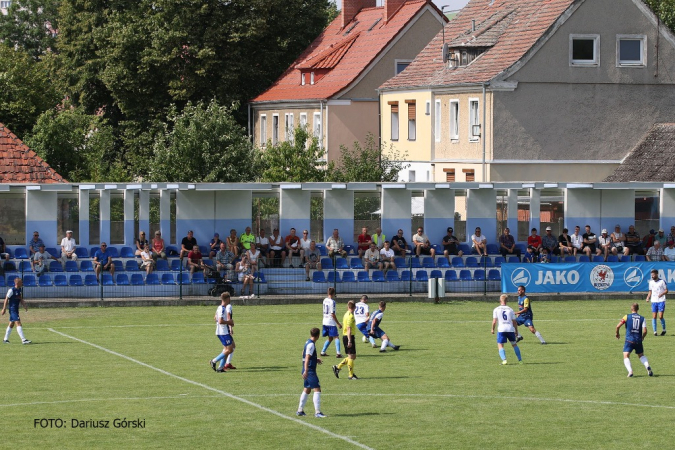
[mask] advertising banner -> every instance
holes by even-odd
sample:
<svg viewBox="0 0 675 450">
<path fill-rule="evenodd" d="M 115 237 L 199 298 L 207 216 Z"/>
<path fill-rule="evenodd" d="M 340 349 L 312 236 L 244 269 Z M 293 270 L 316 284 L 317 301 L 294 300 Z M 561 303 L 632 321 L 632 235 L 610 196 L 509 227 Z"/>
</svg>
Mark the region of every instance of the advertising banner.
<svg viewBox="0 0 675 450">
<path fill-rule="evenodd" d="M 528 293 L 584 293 L 619 292 L 647 292 L 651 269 L 657 269 L 660 277 L 668 284 L 669 289 L 675 288 L 675 262 L 648 262 L 614 263 L 607 264 L 583 262 L 577 263 L 542 264 L 538 263 L 506 263 L 501 266 L 501 283 L 502 293 L 515 293 L 519 285 L 525 286 Z"/>
</svg>

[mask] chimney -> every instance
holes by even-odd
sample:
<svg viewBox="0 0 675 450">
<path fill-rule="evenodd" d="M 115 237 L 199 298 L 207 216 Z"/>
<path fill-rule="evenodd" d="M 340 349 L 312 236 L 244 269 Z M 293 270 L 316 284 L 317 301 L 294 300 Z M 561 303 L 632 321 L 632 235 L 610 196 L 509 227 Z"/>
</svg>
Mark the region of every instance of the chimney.
<svg viewBox="0 0 675 450">
<path fill-rule="evenodd" d="M 343 0 L 342 5 L 341 24 L 341 28 L 345 28 L 354 18 L 362 8 L 375 7 L 376 5 L 376 0 Z"/>
<path fill-rule="evenodd" d="M 388 22 L 406 1 L 407 0 L 384 0 L 384 16 L 385 22 Z"/>
</svg>

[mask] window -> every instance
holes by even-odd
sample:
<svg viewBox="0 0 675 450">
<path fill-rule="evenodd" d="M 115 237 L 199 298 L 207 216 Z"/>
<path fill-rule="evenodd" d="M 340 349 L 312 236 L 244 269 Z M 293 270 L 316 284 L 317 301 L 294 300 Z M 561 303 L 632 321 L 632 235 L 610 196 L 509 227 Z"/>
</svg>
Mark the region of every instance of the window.
<svg viewBox="0 0 675 450">
<path fill-rule="evenodd" d="M 600 62 L 599 59 L 599 47 L 600 35 L 570 35 L 570 65 L 575 66 L 598 66 Z"/>
<path fill-rule="evenodd" d="M 391 141 L 398 141 L 399 137 L 399 102 L 389 102 L 391 109 Z"/>
<path fill-rule="evenodd" d="M 425 106 L 425 115 L 430 115 L 431 109 L 431 103 L 430 101 L 426 101 Z"/>
<path fill-rule="evenodd" d="M 435 125 L 435 142 L 440 142 L 441 140 L 441 100 L 436 100 L 435 103 L 435 119 L 434 117 Z"/>
<path fill-rule="evenodd" d="M 409 182 L 415 182 L 416 180 L 416 174 L 414 170 L 409 170 Z"/>
<path fill-rule="evenodd" d="M 302 73 L 301 76 L 301 85 L 306 85 L 306 73 Z"/>
<path fill-rule="evenodd" d="M 470 116 L 469 125 L 469 131 L 470 141 L 477 141 L 480 137 L 480 132 L 479 109 L 479 104 L 478 99 L 469 99 L 469 112 Z"/>
<path fill-rule="evenodd" d="M 642 35 L 617 35 L 617 66 L 623 66 L 644 67 L 646 64 L 645 58 L 646 52 L 646 36 Z"/>
<path fill-rule="evenodd" d="M 279 135 L 279 118 L 278 114 L 274 114 L 273 117 L 273 129 L 272 140 L 272 144 L 275 145 L 278 143 Z"/>
<path fill-rule="evenodd" d="M 285 140 L 291 143 L 293 143 L 294 139 L 294 114 L 292 113 L 289 113 L 285 114 Z"/>
<path fill-rule="evenodd" d="M 410 60 L 395 60 L 395 75 L 397 75 L 407 68 L 412 61 Z"/>
<path fill-rule="evenodd" d="M 443 169 L 446 175 L 446 182 L 455 182 L 455 169 Z"/>
<path fill-rule="evenodd" d="M 5 9 L 9 9 L 11 5 L 11 1 L 9 0 L 5 0 L 7 1 L 0 1 L 0 8 Z"/>
<path fill-rule="evenodd" d="M 313 129 L 315 139 L 316 137 L 319 141 L 319 146 L 321 147 L 322 132 L 321 113 L 314 113 L 313 119 L 314 123 L 314 127 Z"/>
<path fill-rule="evenodd" d="M 267 141 L 267 119 L 265 114 L 264 114 L 260 116 L 260 145 L 264 147 Z"/>
<path fill-rule="evenodd" d="M 459 100 L 450 100 L 450 138 L 454 140 L 459 139 Z"/>
<path fill-rule="evenodd" d="M 300 113 L 300 126 L 303 130 L 306 129 L 307 125 L 307 113 Z"/>
<path fill-rule="evenodd" d="M 474 182 L 475 180 L 475 174 L 474 169 L 462 169 L 462 172 L 465 172 L 466 182 Z"/>
<path fill-rule="evenodd" d="M 416 100 L 407 100 L 405 101 L 408 106 L 408 140 L 412 141 L 416 140 Z"/>
<path fill-rule="evenodd" d="M 310 77 L 310 84 L 313 85 L 315 84 L 315 73 L 313 72 L 311 72 Z"/>
</svg>

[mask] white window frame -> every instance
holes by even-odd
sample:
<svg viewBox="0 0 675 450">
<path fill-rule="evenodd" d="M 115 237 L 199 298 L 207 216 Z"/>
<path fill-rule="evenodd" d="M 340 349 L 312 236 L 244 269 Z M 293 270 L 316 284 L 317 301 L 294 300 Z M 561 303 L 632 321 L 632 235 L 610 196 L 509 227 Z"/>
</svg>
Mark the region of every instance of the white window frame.
<svg viewBox="0 0 675 450">
<path fill-rule="evenodd" d="M 435 142 L 441 142 L 441 134 L 442 124 L 441 119 L 442 113 L 441 100 L 436 98 L 435 103 L 434 128 Z"/>
<path fill-rule="evenodd" d="M 600 34 L 569 34 L 569 65 L 573 67 L 596 67 L 600 66 Z M 573 59 L 573 44 L 575 40 L 583 40 L 593 40 L 594 46 L 594 58 L 592 61 L 586 60 L 577 60 Z"/>
<path fill-rule="evenodd" d="M 395 59 L 394 64 L 394 76 L 398 75 L 398 65 L 404 63 L 408 65 L 414 61 L 411 59 Z"/>
<path fill-rule="evenodd" d="M 480 137 L 479 135 L 473 135 L 473 125 L 480 125 L 480 104 L 478 98 L 469 98 L 469 142 L 475 142 L 479 141 Z M 476 115 L 472 114 L 472 107 L 475 103 L 476 107 Z"/>
<path fill-rule="evenodd" d="M 315 84 L 315 73 L 313 72 L 311 72 L 310 77 L 310 84 L 313 85 Z"/>
<path fill-rule="evenodd" d="M 9 9 L 11 6 L 11 0 L 2 0 L 4 1 L 0 2 L 0 8 L 3 9 Z"/>
<path fill-rule="evenodd" d="M 261 114 L 260 117 L 260 143 L 261 147 L 265 147 L 267 140 L 267 118 L 266 114 Z"/>
<path fill-rule="evenodd" d="M 288 142 L 293 143 L 294 139 L 294 113 L 285 113 L 285 140 Z"/>
<path fill-rule="evenodd" d="M 306 85 L 306 73 L 301 73 L 301 84 L 302 86 Z"/>
<path fill-rule="evenodd" d="M 321 148 L 322 138 L 322 130 L 321 113 L 316 111 L 313 115 L 313 132 L 315 139 L 316 137 L 319 143 L 319 147 Z"/>
<path fill-rule="evenodd" d="M 647 61 L 647 35 L 638 35 L 620 34 L 616 36 L 616 67 L 646 67 Z M 636 40 L 641 41 L 640 51 L 641 55 L 640 62 L 626 61 L 621 61 L 620 56 L 620 45 L 622 40 Z"/>
<path fill-rule="evenodd" d="M 400 110 L 399 108 L 399 112 L 393 113 L 395 112 L 391 112 L 391 140 L 394 141 L 398 141 L 400 137 L 400 120 L 399 118 Z"/>
<path fill-rule="evenodd" d="M 459 116 L 460 112 L 459 105 L 459 99 L 451 99 L 449 103 L 449 122 L 450 140 L 459 140 L 460 135 Z"/>
<path fill-rule="evenodd" d="M 409 170 L 408 177 L 408 181 L 411 182 L 416 182 L 416 171 L 414 170 Z"/>
<path fill-rule="evenodd" d="M 300 113 L 300 117 L 299 115 L 300 121 L 300 127 L 303 127 L 301 128 L 306 129 L 308 123 L 307 118 L 307 113 Z"/>
<path fill-rule="evenodd" d="M 427 100 L 425 104 L 425 115 L 430 115 L 431 113 L 431 101 L 429 100 Z"/>
<path fill-rule="evenodd" d="M 272 133 L 272 143 L 273 145 L 277 145 L 279 141 L 279 115 L 280 114 L 277 113 L 273 114 Z"/>
</svg>

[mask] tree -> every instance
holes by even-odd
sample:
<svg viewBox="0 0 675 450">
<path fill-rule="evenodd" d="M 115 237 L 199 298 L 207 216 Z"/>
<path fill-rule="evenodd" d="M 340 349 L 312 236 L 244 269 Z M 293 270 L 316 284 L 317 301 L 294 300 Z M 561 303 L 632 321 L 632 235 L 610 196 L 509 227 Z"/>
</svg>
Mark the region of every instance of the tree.
<svg viewBox="0 0 675 450">
<path fill-rule="evenodd" d="M 407 154 L 400 154 L 392 145 L 385 151 L 376 143 L 373 135 L 369 133 L 366 138 L 365 147 L 358 142 L 354 142 L 352 149 L 341 144 L 341 154 L 338 162 L 329 164 L 327 177 L 328 181 L 339 182 L 393 182 L 398 180 L 399 172 L 409 166 L 403 162 L 407 158 Z"/>
<path fill-rule="evenodd" d="M 175 106 L 171 108 L 162 134 L 158 135 L 154 145 L 154 155 L 149 175 L 150 181 L 219 182 L 238 182 L 253 181 L 257 172 L 258 159 L 256 150 L 248 140 L 245 129 L 236 122 L 233 113 L 239 105 L 234 104 L 229 108 L 220 105 L 213 99 L 208 105 L 201 102 L 194 105 L 190 102 L 180 113 Z"/>
<path fill-rule="evenodd" d="M 58 27 L 58 12 L 59 0 L 13 0 L 5 15 L 0 14 L 0 41 L 12 48 L 18 48 L 23 50 L 36 60 L 40 58 L 49 51 L 54 52 L 56 48 L 56 39 Z"/>
<path fill-rule="evenodd" d="M 671 0 L 645 0 L 645 1 L 660 19 L 663 23 L 673 31 L 675 31 L 675 1 Z"/>
<path fill-rule="evenodd" d="M 324 152 L 319 148 L 318 141 L 314 136 L 310 137 L 305 128 L 296 127 L 293 142 L 285 141 L 273 145 L 269 142 L 262 154 L 262 172 L 261 181 L 266 182 L 322 182 L 325 178 L 325 164 L 321 159 Z"/>
</svg>

